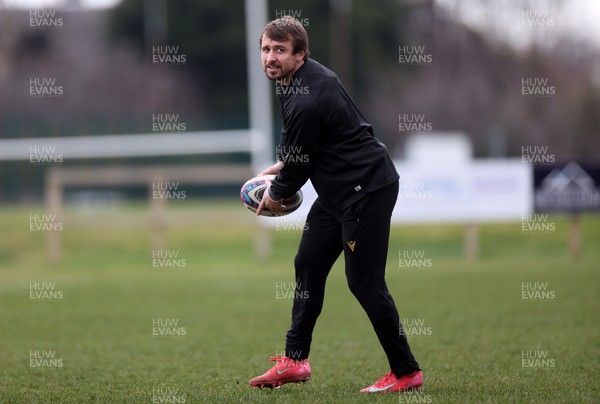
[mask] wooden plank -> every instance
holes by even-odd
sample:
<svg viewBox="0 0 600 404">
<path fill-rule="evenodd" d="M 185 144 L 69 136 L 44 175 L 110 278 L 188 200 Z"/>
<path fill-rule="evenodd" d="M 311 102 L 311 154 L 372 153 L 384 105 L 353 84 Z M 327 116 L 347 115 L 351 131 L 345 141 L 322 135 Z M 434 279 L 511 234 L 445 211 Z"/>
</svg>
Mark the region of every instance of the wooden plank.
<svg viewBox="0 0 600 404">
<path fill-rule="evenodd" d="M 65 167 L 56 169 L 56 174 L 61 182 L 65 185 L 136 185 L 152 183 L 153 179 L 160 176 L 163 181 L 174 181 L 191 184 L 214 184 L 237 183 L 242 184 L 248 179 L 255 175 L 249 166 L 244 165 L 236 166 L 209 165 L 201 166 L 192 166 L 168 167 L 128 167 L 124 166 L 102 167 L 69 168 Z"/>
<path fill-rule="evenodd" d="M 48 170 L 46 178 L 45 191 L 46 209 L 48 213 L 55 215 L 55 221 L 60 222 L 63 200 L 63 190 L 64 186 L 123 185 L 147 185 L 151 208 L 152 248 L 156 250 L 164 250 L 166 246 L 166 200 L 162 198 L 153 198 L 153 190 L 154 184 L 169 182 L 177 182 L 191 184 L 221 184 L 232 183 L 241 185 L 248 179 L 255 175 L 248 165 L 184 165 L 172 167 L 155 166 L 137 167 L 123 166 L 101 167 L 55 167 Z M 255 249 L 259 258 L 265 259 L 270 255 L 271 243 L 270 232 L 257 224 L 259 236 L 255 239 Z M 62 254 L 60 232 L 49 232 L 47 242 L 48 255 L 50 260 L 55 262 L 60 260 Z"/>
</svg>

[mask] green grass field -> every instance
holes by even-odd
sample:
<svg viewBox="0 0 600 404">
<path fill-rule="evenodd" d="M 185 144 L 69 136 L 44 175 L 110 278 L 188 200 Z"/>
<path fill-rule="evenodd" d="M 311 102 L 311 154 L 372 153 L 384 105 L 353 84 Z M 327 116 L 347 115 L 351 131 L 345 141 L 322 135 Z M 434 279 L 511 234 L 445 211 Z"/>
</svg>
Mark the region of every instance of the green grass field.
<svg viewBox="0 0 600 404">
<path fill-rule="evenodd" d="M 287 385 L 275 390 L 248 388 L 247 381 L 272 366 L 265 358 L 282 352 L 290 317 L 291 299 L 278 299 L 277 288 L 294 281 L 292 263 L 300 233 L 292 231 L 273 231 L 275 252 L 270 261 L 259 263 L 253 256 L 254 225 L 250 214 L 234 202 L 190 202 L 169 204 L 168 249 L 185 261 L 185 268 L 153 268 L 147 206 L 133 206 L 104 212 L 68 210 L 63 220 L 64 259 L 58 264 L 48 263 L 45 253 L 46 234 L 29 232 L 29 214 L 42 212 L 36 208 L 0 208 L 0 403 L 35 402 L 307 402 L 477 403 L 482 402 L 600 402 L 600 215 L 582 217 L 583 254 L 575 263 L 567 257 L 568 223 L 565 216 L 549 216 L 556 229 L 549 234 L 521 232 L 520 222 L 480 226 L 480 260 L 469 264 L 463 259 L 462 226 L 398 226 L 393 228 L 386 279 L 403 319 L 408 322 L 409 343 L 426 376 L 424 388 L 418 393 L 365 396 L 357 392 L 389 368 L 367 317 L 346 287 L 341 257 L 329 278 L 324 310 L 316 327 L 311 355 L 313 379 L 304 385 Z M 400 267 L 399 251 L 420 252 L 430 265 L 413 268 Z M 54 299 L 31 300 L 31 283 L 43 286 L 45 281 L 55 284 Z M 523 300 L 522 283 L 547 286 L 546 294 Z M 153 320 L 169 322 L 158 330 L 186 335 L 154 336 Z"/>
</svg>

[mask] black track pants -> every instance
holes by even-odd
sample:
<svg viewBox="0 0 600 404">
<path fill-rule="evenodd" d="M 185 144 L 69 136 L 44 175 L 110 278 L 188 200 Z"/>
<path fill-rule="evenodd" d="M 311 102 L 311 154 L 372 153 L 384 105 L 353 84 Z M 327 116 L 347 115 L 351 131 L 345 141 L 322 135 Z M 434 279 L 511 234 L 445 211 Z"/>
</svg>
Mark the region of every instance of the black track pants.
<svg viewBox="0 0 600 404">
<path fill-rule="evenodd" d="M 326 279 L 332 266 L 343 250 L 345 258 L 345 271 L 349 287 L 367 314 L 389 361 L 390 367 L 397 377 L 420 369 L 411 352 L 405 335 L 400 332 L 399 316 L 393 299 L 388 290 L 384 279 L 389 239 L 391 214 L 398 194 L 398 182 L 369 194 L 339 214 L 334 214 L 326 209 L 317 198 L 307 217 L 307 225 L 301 239 L 298 252 L 295 258 L 296 290 L 292 313 L 292 323 L 286 337 L 286 356 L 298 359 L 308 358 L 314 326 L 323 306 Z"/>
</svg>

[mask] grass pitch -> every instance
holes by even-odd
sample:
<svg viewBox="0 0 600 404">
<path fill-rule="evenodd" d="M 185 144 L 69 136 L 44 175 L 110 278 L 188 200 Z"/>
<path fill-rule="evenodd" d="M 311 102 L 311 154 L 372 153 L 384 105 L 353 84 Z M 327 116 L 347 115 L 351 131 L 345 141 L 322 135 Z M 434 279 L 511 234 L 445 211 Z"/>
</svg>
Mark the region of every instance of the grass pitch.
<svg viewBox="0 0 600 404">
<path fill-rule="evenodd" d="M 292 231 L 273 231 L 275 252 L 268 262 L 258 262 L 253 255 L 254 226 L 250 214 L 235 203 L 182 202 L 169 205 L 168 255 L 155 265 L 150 247 L 149 212 L 145 207 L 129 207 L 112 211 L 66 211 L 62 235 L 65 256 L 59 264 L 50 264 L 45 257 L 45 233 L 29 232 L 29 215 L 40 211 L 24 208 L 0 209 L 0 403 L 33 402 L 304 402 L 308 403 L 391 402 L 399 403 L 514 402 L 600 402 L 600 217 L 592 215 L 582 217 L 583 255 L 574 262 L 567 255 L 568 222 L 563 216 L 549 217 L 556 229 L 549 233 L 523 233 L 520 223 L 480 226 L 481 256 L 476 262 L 468 263 L 462 258 L 462 226 L 396 226 L 392 232 L 387 273 L 388 285 L 398 307 L 414 354 L 424 370 L 425 384 L 421 392 L 367 396 L 357 392 L 389 368 L 367 317 L 346 287 L 341 257 L 329 277 L 324 309 L 316 328 L 311 355 L 313 379 L 304 385 L 287 385 L 275 390 L 249 388 L 247 381 L 272 366 L 265 358 L 283 352 L 292 301 L 281 292 L 294 282 L 292 263 L 300 233 Z M 413 255 L 421 258 L 416 262 L 400 261 Z"/>
</svg>

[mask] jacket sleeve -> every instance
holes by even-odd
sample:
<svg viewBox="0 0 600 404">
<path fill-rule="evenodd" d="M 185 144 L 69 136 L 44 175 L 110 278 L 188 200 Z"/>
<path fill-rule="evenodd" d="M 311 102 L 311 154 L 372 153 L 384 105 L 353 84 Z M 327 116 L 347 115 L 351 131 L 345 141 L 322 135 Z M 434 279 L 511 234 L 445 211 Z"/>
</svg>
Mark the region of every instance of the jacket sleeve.
<svg viewBox="0 0 600 404">
<path fill-rule="evenodd" d="M 278 152 L 278 159 L 284 162 L 284 166 L 271 184 L 270 191 L 270 198 L 278 200 L 292 196 L 304 185 L 311 175 L 319 144 L 321 127 L 319 110 L 314 98 L 309 97 L 298 97 L 293 100 L 292 111 L 288 119 L 284 119 L 284 130 Z"/>
</svg>

